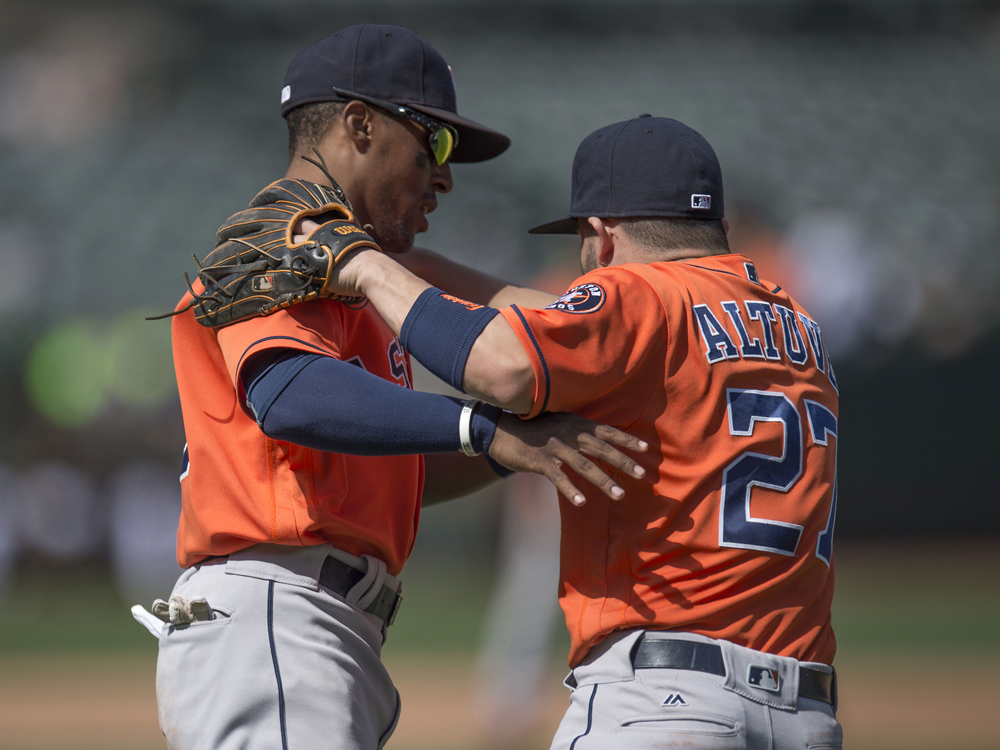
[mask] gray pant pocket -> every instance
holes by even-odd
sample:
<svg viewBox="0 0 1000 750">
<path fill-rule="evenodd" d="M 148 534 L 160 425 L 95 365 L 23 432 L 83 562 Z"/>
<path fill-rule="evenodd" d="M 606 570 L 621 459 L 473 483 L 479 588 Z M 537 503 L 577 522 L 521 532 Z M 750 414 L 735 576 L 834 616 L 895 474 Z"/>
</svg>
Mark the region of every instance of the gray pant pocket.
<svg viewBox="0 0 1000 750">
<path fill-rule="evenodd" d="M 701 750 L 737 750 L 743 747 L 743 740 L 736 722 L 726 717 L 699 713 L 673 713 L 669 715 L 651 715 L 631 717 L 620 722 L 619 734 L 628 736 L 627 746 L 631 750 L 644 750 L 648 748 L 684 748 L 697 747 Z"/>
<path fill-rule="evenodd" d="M 223 605 L 216 607 L 212 607 L 211 619 L 202 621 L 197 621 L 182 625 L 169 625 L 164 632 L 165 637 L 181 633 L 195 633 L 216 630 L 222 625 L 228 624 L 231 620 L 234 612 L 233 608 Z"/>
</svg>

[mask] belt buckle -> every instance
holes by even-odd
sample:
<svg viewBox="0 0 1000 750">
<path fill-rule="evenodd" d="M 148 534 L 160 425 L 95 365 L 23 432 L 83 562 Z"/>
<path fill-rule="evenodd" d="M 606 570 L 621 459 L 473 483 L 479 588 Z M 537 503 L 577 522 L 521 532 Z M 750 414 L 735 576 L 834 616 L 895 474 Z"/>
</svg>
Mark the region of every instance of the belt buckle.
<svg viewBox="0 0 1000 750">
<path fill-rule="evenodd" d="M 400 580 L 396 593 L 396 597 L 387 621 L 387 627 L 391 627 L 395 620 L 403 599 L 401 591 L 402 591 L 402 583 Z"/>
</svg>

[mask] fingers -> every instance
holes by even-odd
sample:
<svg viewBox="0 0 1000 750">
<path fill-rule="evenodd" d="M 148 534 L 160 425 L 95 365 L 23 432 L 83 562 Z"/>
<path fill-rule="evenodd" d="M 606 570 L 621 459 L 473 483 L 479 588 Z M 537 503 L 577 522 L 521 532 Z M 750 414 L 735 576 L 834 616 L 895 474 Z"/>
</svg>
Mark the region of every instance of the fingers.
<svg viewBox="0 0 1000 750">
<path fill-rule="evenodd" d="M 608 425 L 601 424 L 596 427 L 594 434 L 597 438 L 605 441 L 625 448 L 633 452 L 642 453 L 648 449 L 648 443 L 622 431 Z"/>
<path fill-rule="evenodd" d="M 547 462 L 545 467 L 542 468 L 541 472 L 570 503 L 578 507 L 584 505 L 586 501 L 585 497 L 581 491 L 571 482 L 566 474 L 559 469 L 558 465 L 554 462 Z"/>
<path fill-rule="evenodd" d="M 561 414 L 556 416 L 567 419 L 578 432 L 573 443 L 579 445 L 582 452 L 599 459 L 625 472 L 634 478 L 641 479 L 645 477 L 645 469 L 631 458 L 615 448 L 615 444 L 636 453 L 644 453 L 648 448 L 648 444 L 636 437 L 608 425 L 598 424 L 577 415 Z"/>
<path fill-rule="evenodd" d="M 620 500 L 625 494 L 624 490 L 612 479 L 599 468 L 596 464 L 581 453 L 558 440 L 553 440 L 550 444 L 554 454 L 582 478 L 588 481 L 613 500 Z"/>
<path fill-rule="evenodd" d="M 582 435 L 579 441 L 582 452 L 599 459 L 621 470 L 638 479 L 642 479 L 646 474 L 645 469 L 630 457 L 620 452 L 609 443 L 599 438 L 588 435 Z"/>
<path fill-rule="evenodd" d="M 644 441 L 612 427 L 598 424 L 577 415 L 565 414 L 547 414 L 534 420 L 523 421 L 510 418 L 499 425 L 490 448 L 491 456 L 506 466 L 523 471 L 531 471 L 545 475 L 563 496 L 574 505 L 579 506 L 586 502 L 585 496 L 560 467 L 565 466 L 582 479 L 597 487 L 609 498 L 617 501 L 625 497 L 625 490 L 588 456 L 634 479 L 643 479 L 647 473 L 634 459 L 620 451 L 616 446 L 639 453 L 645 452 L 649 447 Z"/>
<path fill-rule="evenodd" d="M 293 231 L 293 243 L 298 244 L 306 240 L 320 225 L 311 219 L 305 218 L 299 221 Z"/>
</svg>

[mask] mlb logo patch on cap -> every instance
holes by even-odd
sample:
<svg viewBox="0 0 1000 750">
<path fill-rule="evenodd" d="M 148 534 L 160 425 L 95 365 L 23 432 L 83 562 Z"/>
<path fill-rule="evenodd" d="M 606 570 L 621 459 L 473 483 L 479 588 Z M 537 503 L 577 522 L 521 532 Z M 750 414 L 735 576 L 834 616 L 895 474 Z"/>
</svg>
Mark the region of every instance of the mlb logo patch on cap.
<svg viewBox="0 0 1000 750">
<path fill-rule="evenodd" d="M 771 692 L 780 692 L 780 676 L 778 670 L 760 666 L 750 666 L 748 670 L 747 682 L 750 686 Z"/>
<path fill-rule="evenodd" d="M 653 117 L 647 114 L 598 129 L 582 140 L 573 161 L 571 199 L 567 216 L 531 227 L 529 234 L 577 234 L 580 218 L 594 217 L 689 218 L 700 220 L 721 220 L 724 216 L 724 196 L 721 169 L 716 155 L 710 144 L 692 128 L 670 118 Z"/>
</svg>

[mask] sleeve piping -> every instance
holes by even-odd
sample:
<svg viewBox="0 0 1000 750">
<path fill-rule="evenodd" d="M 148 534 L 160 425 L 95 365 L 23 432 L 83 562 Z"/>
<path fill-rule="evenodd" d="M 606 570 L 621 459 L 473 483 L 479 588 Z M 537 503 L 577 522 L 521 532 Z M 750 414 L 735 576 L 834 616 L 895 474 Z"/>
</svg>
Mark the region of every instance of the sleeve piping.
<svg viewBox="0 0 1000 750">
<path fill-rule="evenodd" d="M 533 333 L 524 316 L 516 305 L 511 305 L 510 309 L 517 315 L 529 338 L 535 350 L 541 364 L 544 377 L 545 388 L 544 397 L 539 412 L 542 413 L 546 411 L 549 400 L 551 389 L 551 385 L 549 372 L 547 364 L 540 347 Z"/>
<path fill-rule="evenodd" d="M 331 356 L 330 352 L 325 350 L 318 346 L 294 337 L 288 336 L 269 336 L 255 341 L 246 347 L 235 369 L 235 375 L 238 380 L 241 368 L 248 354 L 260 344 L 267 341 L 278 340 L 285 340 L 295 342 L 326 356 Z"/>
</svg>

